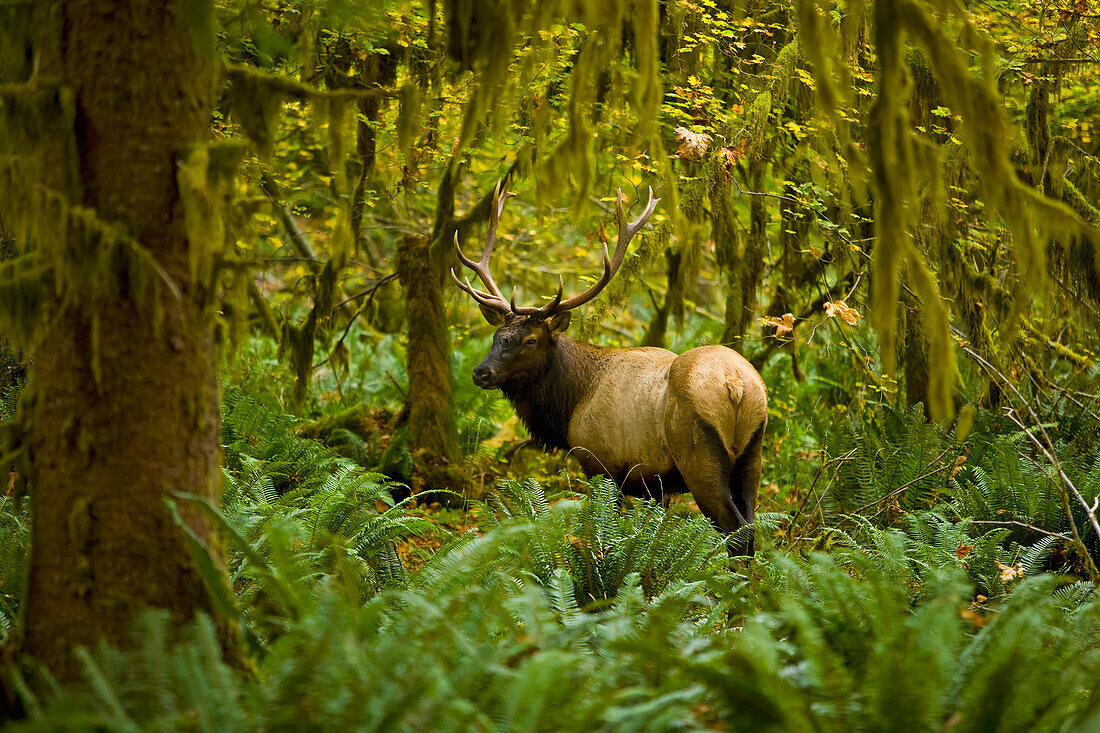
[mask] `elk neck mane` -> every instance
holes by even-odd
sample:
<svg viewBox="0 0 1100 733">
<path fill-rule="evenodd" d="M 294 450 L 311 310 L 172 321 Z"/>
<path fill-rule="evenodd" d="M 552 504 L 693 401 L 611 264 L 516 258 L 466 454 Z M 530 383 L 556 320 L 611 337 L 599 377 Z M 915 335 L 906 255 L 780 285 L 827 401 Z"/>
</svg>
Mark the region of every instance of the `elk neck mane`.
<svg viewBox="0 0 1100 733">
<path fill-rule="evenodd" d="M 603 357 L 601 348 L 561 335 L 550 351 L 549 365 L 545 375 L 536 381 L 505 383 L 500 390 L 510 402 L 535 441 L 544 448 L 569 449 L 567 437 L 571 418 L 575 409 L 587 393 L 599 370 Z"/>
</svg>

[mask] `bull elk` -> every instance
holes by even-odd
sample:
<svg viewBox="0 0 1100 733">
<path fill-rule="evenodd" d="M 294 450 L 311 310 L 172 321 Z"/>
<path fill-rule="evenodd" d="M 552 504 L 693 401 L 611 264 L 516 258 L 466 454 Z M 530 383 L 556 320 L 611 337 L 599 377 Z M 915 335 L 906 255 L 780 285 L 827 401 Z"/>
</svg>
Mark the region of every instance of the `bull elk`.
<svg viewBox="0 0 1100 733">
<path fill-rule="evenodd" d="M 666 494 L 691 491 L 702 513 L 725 535 L 752 522 L 762 463 L 762 440 L 766 422 L 767 392 L 759 373 L 739 353 L 720 345 L 702 346 L 678 355 L 662 348 L 602 348 L 566 337 L 571 311 L 593 299 L 607 286 L 621 265 L 632 237 L 647 223 L 658 202 L 650 191 L 647 205 L 637 220 L 627 223 L 622 192 L 618 192 L 616 211 L 618 235 L 614 256 L 609 259 L 605 243 L 602 277 L 583 293 L 564 300 L 562 284 L 553 300 L 539 307 L 516 306 L 514 296 L 506 300 L 489 270 L 499 219 L 511 194 L 498 183 L 492 202 L 485 247 L 479 261 L 473 261 L 462 252 L 456 232 L 454 244 L 458 259 L 480 277 L 484 290 L 450 272 L 457 285 L 477 302 L 483 315 L 496 330 L 490 352 L 472 372 L 474 384 L 485 389 L 499 388 L 515 409 L 535 441 L 543 447 L 573 450 L 587 475 L 604 474 L 615 480 L 626 494 L 665 498 Z M 753 554 L 752 538 L 746 550 Z"/>
</svg>

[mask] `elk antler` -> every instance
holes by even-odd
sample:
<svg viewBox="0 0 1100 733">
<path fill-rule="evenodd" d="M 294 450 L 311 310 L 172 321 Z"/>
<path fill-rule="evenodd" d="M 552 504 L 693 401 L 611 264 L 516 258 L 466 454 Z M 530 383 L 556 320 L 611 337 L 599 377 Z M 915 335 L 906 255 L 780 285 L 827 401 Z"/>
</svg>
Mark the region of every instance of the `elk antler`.
<svg viewBox="0 0 1100 733">
<path fill-rule="evenodd" d="M 478 275 L 488 291 L 477 290 L 468 279 L 461 281 L 452 268 L 451 275 L 458 286 L 483 306 L 505 313 L 536 316 L 546 318 L 579 307 L 596 297 L 613 278 L 624 260 L 628 244 L 639 230 L 647 223 L 660 199 L 654 199 L 651 187 L 648 193 L 648 203 L 637 219 L 627 224 L 623 192 L 618 188 L 615 214 L 618 231 L 618 237 L 614 256 L 610 258 L 604 242 L 603 272 L 599 280 L 584 292 L 563 301 L 563 281 L 559 280 L 559 289 L 552 301 L 542 306 L 516 306 L 513 295 L 511 301 L 505 299 L 489 271 L 488 264 L 496 239 L 497 224 L 509 197 L 516 195 L 507 191 L 498 181 L 493 197 L 485 248 L 479 261 L 475 262 L 464 255 L 459 245 L 456 231 L 454 245 L 460 261 Z"/>
<path fill-rule="evenodd" d="M 473 287 L 468 277 L 463 283 L 451 268 L 450 273 L 456 284 L 483 306 L 505 313 L 513 312 L 509 302 L 504 297 L 488 269 L 488 264 L 495 245 L 499 220 L 509 198 L 517 194 L 507 191 L 507 184 L 498 180 L 491 203 L 489 223 L 485 246 L 479 261 L 474 262 L 463 253 L 459 244 L 458 231 L 454 235 L 454 247 L 460 261 L 478 275 L 489 292 L 481 291 Z"/>
<path fill-rule="evenodd" d="M 651 186 L 648 192 L 648 202 L 645 208 L 635 221 L 627 223 L 623 196 L 621 188 L 617 190 L 616 213 L 616 222 L 618 229 L 618 237 L 614 256 L 609 258 L 606 243 L 604 243 L 604 270 L 598 281 L 582 293 L 562 301 L 563 287 L 560 283 L 558 293 L 550 303 L 537 307 L 516 307 L 513 300 L 511 304 L 512 311 L 520 315 L 537 315 L 543 317 L 549 317 L 558 313 L 574 309 L 592 300 L 605 288 L 617 272 L 625 257 L 627 246 L 634 236 L 648 221 L 660 200 L 654 198 Z"/>
</svg>

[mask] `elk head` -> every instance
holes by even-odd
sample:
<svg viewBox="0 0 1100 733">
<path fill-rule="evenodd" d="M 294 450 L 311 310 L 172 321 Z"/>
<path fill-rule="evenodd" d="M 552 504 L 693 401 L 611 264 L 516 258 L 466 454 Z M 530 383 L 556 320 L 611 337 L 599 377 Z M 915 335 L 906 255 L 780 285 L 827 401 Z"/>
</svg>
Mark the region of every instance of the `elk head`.
<svg viewBox="0 0 1100 733">
<path fill-rule="evenodd" d="M 629 242 L 648 221 L 660 199 L 655 199 L 650 188 L 647 206 L 636 220 L 627 224 L 623 193 L 618 189 L 615 214 L 618 230 L 617 245 L 613 256 L 609 256 L 604 242 L 603 274 L 595 283 L 582 293 L 563 300 L 563 282 L 559 282 L 558 292 L 550 302 L 541 306 L 517 306 L 513 295 L 511 300 L 505 298 L 490 272 L 488 265 L 496 240 L 497 225 L 508 199 L 514 195 L 498 182 L 493 196 L 485 247 L 479 260 L 475 262 L 462 252 L 456 231 L 453 244 L 459 260 L 478 275 L 487 290 L 478 290 L 467 277 L 463 282 L 451 269 L 451 274 L 457 285 L 477 302 L 483 315 L 490 324 L 497 327 L 490 352 L 473 371 L 473 382 L 484 389 L 493 389 L 512 382 L 527 383 L 538 379 L 546 373 L 553 347 L 570 323 L 570 311 L 592 300 L 607 286 L 623 262 Z"/>
</svg>

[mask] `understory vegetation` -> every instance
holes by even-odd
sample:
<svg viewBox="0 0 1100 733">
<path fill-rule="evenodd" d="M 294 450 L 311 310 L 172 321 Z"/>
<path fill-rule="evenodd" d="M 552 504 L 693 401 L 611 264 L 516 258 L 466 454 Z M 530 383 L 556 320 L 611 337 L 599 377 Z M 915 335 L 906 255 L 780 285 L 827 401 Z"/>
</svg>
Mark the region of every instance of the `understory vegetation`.
<svg viewBox="0 0 1100 733">
<path fill-rule="evenodd" d="M 470 393 L 466 427 L 465 470 L 500 481 L 483 501 L 438 503 L 431 494 L 413 496 L 377 470 L 401 464 L 401 441 L 377 427 L 329 430 L 330 445 L 309 437 L 321 423 L 292 417 L 280 401 L 287 370 L 275 360 L 271 344 L 258 337 L 226 372 L 223 402 L 224 496 L 221 507 L 185 494 L 173 499 L 214 515 L 229 539 L 233 596 L 221 599 L 242 627 L 255 667 L 228 667 L 213 626 L 201 618 L 179 635 L 162 613 L 148 611 L 134 629 L 136 651 L 124 653 L 106 647 L 81 651 L 84 683 L 42 695 L 20 684 L 29 718 L 11 730 L 81 729 L 634 730 L 726 728 L 784 730 L 1085 730 L 1100 725 L 1100 603 L 1073 540 L 1054 467 L 1026 437 L 1042 429 L 1066 478 L 1091 504 L 1100 493 L 1096 399 L 1041 402 L 1038 423 L 1019 428 L 1002 414 L 981 410 L 967 436 L 930 424 L 921 410 L 892 408 L 858 386 L 844 361 L 815 369 L 805 383 L 774 379 L 756 559 L 730 558 L 722 538 L 684 498 L 664 510 L 652 501 L 621 501 L 614 483 L 600 477 L 585 483 L 567 461 L 560 475 L 548 474 L 560 457 L 523 462 L 482 423 L 504 421 L 508 407 L 491 395 Z M 22 552 L 27 541 L 26 514 L 5 497 L 1 505 L 0 628 L 9 631 L 18 610 Z M 365 360 L 341 389 L 383 412 L 398 405 L 401 368 Z M 1100 550 L 1083 508 L 1071 512 L 1089 554 Z M 324 412 L 324 391 L 317 392 L 314 407 Z M 482 348 L 474 338 L 461 351 Z"/>
</svg>

